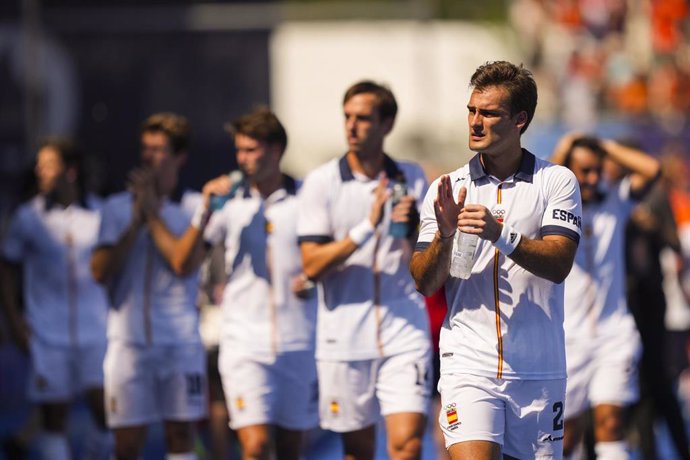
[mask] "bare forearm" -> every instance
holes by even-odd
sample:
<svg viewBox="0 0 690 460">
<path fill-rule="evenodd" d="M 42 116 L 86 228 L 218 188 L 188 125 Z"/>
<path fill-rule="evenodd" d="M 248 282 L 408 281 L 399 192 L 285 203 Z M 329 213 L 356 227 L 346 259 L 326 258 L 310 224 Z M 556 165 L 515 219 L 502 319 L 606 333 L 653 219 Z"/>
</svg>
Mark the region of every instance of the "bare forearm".
<svg viewBox="0 0 690 460">
<path fill-rule="evenodd" d="M 358 247 L 348 235 L 345 239 L 323 244 L 309 242 L 301 244 L 301 248 L 303 265 L 303 270 L 306 276 L 313 280 L 318 279 L 333 268 L 341 264 L 356 251 Z"/>
<path fill-rule="evenodd" d="M 412 276 L 415 281 L 417 290 L 425 296 L 430 296 L 443 286 L 448 276 L 452 251 L 453 237 L 441 238 L 437 232 L 434 239 L 426 250 L 414 252 L 410 264 L 410 271 Z"/>
<path fill-rule="evenodd" d="M 555 283 L 560 283 L 564 281 L 571 269 L 577 247 L 576 242 L 564 237 L 557 237 L 557 239 L 531 240 L 523 236 L 514 252 L 508 256 L 524 269 L 537 276 L 546 279 Z"/>
<path fill-rule="evenodd" d="M 137 222 L 133 222 L 122 235 L 115 245 L 111 246 L 98 248 L 93 252 L 91 260 L 91 268 L 92 274 L 95 280 L 100 283 L 107 283 L 114 276 L 121 271 L 124 264 L 136 240 L 141 225 Z"/>
<path fill-rule="evenodd" d="M 637 174 L 648 180 L 654 179 L 658 175 L 660 168 L 659 162 L 654 158 L 647 154 L 634 148 L 628 147 L 612 140 L 605 140 L 602 143 L 608 155 L 613 161 L 627 169 L 632 173 Z"/>
<path fill-rule="evenodd" d="M 159 217 L 153 217 L 148 220 L 148 227 L 155 245 L 158 250 L 177 275 L 185 275 L 190 273 L 197 268 L 203 260 L 204 255 L 202 231 L 193 226 L 189 227 L 182 236 L 178 237 L 168 230 L 168 229 Z"/>
</svg>

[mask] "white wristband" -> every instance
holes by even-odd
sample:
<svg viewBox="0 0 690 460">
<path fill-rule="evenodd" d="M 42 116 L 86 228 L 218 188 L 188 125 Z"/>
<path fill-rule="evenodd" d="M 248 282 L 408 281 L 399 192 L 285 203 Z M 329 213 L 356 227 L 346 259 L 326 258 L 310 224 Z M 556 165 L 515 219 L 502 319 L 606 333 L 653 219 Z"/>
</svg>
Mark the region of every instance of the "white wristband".
<svg viewBox="0 0 690 460">
<path fill-rule="evenodd" d="M 521 234 L 511 227 L 505 223 L 503 223 L 503 227 L 501 233 L 499 237 L 493 244 L 499 251 L 505 255 L 510 255 L 517 247 L 521 239 Z"/>
<path fill-rule="evenodd" d="M 363 221 L 357 225 L 349 231 L 348 235 L 357 246 L 360 246 L 364 243 L 374 234 L 375 229 L 368 218 Z"/>
<path fill-rule="evenodd" d="M 210 211 L 207 207 L 203 201 L 196 208 L 191 220 L 190 225 L 196 229 L 201 230 L 207 223 L 210 216 Z"/>
</svg>

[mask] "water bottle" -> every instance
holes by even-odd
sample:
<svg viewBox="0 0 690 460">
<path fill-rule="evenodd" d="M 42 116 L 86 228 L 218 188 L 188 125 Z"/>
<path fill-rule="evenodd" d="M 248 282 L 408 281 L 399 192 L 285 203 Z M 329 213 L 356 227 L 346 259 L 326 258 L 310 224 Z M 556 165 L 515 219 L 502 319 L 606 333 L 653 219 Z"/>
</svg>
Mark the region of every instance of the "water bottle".
<svg viewBox="0 0 690 460">
<path fill-rule="evenodd" d="M 228 176 L 231 183 L 230 189 L 228 193 L 224 195 L 210 195 L 210 210 L 217 211 L 223 208 L 226 202 L 234 197 L 244 178 L 243 174 L 240 170 L 236 170 L 231 172 Z"/>
<path fill-rule="evenodd" d="M 391 200 L 391 209 L 396 206 L 399 202 L 408 192 L 404 175 L 400 174 L 397 178 L 392 187 Z M 403 238 L 407 237 L 409 230 L 409 226 L 407 222 L 392 222 L 391 220 L 389 228 L 389 234 L 394 237 L 399 238 Z"/>
<path fill-rule="evenodd" d="M 457 230 L 456 233 L 450 267 L 450 275 L 456 278 L 465 279 L 469 279 L 474 262 L 475 250 L 478 244 L 479 236 L 475 234 L 469 234 Z"/>
</svg>

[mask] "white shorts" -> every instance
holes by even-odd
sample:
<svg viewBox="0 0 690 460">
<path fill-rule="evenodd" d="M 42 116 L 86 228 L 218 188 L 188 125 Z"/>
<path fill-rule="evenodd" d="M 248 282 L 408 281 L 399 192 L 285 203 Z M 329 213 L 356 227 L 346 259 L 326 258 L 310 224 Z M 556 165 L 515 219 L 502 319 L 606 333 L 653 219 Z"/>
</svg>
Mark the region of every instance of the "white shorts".
<svg viewBox="0 0 690 460">
<path fill-rule="evenodd" d="M 230 417 L 230 428 L 238 429 L 253 425 L 270 424 L 293 430 L 304 430 L 318 426 L 318 388 L 314 352 L 310 351 L 285 352 L 277 355 L 249 356 L 245 354 L 234 353 L 221 344 L 218 364 Z"/>
<path fill-rule="evenodd" d="M 205 417 L 207 408 L 207 386 L 205 352 L 202 343 L 194 344 L 142 346 L 112 340 L 108 346 L 104 365 L 105 379 L 105 399 L 108 427 L 115 428 L 149 424 L 160 420 L 173 421 L 194 421 Z"/>
<path fill-rule="evenodd" d="M 385 416 L 396 413 L 415 413 L 426 414 L 431 392 L 431 352 L 429 348 L 422 349 L 378 359 L 357 361 L 317 361 L 319 379 L 320 409 L 321 428 L 337 432 L 349 432 L 358 430 L 374 424 L 378 421 L 381 415 Z"/>
<path fill-rule="evenodd" d="M 28 388 L 28 395 L 31 400 L 40 403 L 50 403 L 67 402 L 75 395 L 86 390 L 103 387 L 103 364 L 106 347 L 105 343 L 80 346 L 76 347 L 47 344 L 39 338 L 34 336 L 30 341 L 31 367 Z"/>
<path fill-rule="evenodd" d="M 567 370 L 568 377 L 566 399 L 566 418 L 569 419 L 577 416 L 589 408 L 602 404 L 625 406 L 637 401 L 639 394 L 637 371 L 637 364 L 641 351 L 639 336 L 635 330 L 632 334 L 612 335 L 589 340 L 566 342 Z"/>
<path fill-rule="evenodd" d="M 562 448 L 564 416 L 565 379 L 549 380 L 513 380 L 497 379 L 466 374 L 442 374 L 439 383 L 442 406 L 439 419 L 447 447 L 460 442 L 480 440 L 493 442 L 501 445 L 504 454 L 517 458 L 558 459 L 562 458 Z"/>
</svg>

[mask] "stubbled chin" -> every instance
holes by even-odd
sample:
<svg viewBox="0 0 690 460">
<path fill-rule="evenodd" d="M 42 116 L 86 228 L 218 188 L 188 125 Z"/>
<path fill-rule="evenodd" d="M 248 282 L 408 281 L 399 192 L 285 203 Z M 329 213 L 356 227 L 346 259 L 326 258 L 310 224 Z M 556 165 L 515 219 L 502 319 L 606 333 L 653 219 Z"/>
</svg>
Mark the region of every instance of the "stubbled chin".
<svg viewBox="0 0 690 460">
<path fill-rule="evenodd" d="M 469 149 L 476 152 L 482 151 L 484 146 L 485 147 L 483 142 L 479 142 L 471 141 L 470 139 L 469 145 Z"/>
</svg>

